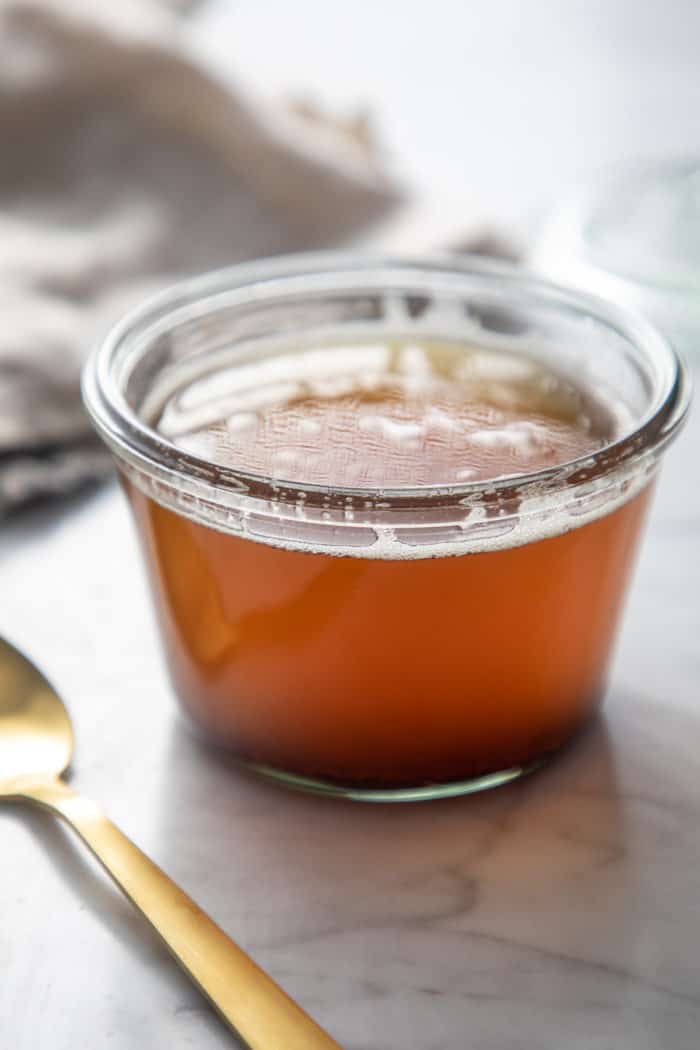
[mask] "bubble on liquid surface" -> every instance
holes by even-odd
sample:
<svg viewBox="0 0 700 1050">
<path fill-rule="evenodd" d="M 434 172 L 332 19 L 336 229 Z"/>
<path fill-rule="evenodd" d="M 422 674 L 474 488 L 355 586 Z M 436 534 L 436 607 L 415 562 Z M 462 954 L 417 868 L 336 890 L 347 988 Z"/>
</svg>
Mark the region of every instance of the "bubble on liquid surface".
<svg viewBox="0 0 700 1050">
<path fill-rule="evenodd" d="M 221 376 L 221 414 L 217 413 L 216 384 L 207 376 L 211 400 L 202 426 L 201 398 L 174 397 L 161 415 L 161 429 L 183 449 L 222 465 L 296 483 L 362 488 L 463 484 L 536 471 L 588 455 L 616 436 L 615 416 L 572 381 L 555 374 L 532 358 L 490 349 L 478 349 L 453 343 L 407 341 L 372 347 L 327 347 L 284 354 L 275 372 L 270 366 L 247 367 L 245 381 L 236 391 L 229 369 Z M 199 415 L 188 418 L 188 403 L 197 403 Z"/>
</svg>

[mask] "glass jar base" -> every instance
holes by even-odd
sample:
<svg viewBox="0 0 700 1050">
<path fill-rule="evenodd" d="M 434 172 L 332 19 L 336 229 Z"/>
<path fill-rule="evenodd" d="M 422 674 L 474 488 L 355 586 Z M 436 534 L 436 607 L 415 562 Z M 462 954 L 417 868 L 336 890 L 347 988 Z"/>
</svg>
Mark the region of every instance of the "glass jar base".
<svg viewBox="0 0 700 1050">
<path fill-rule="evenodd" d="M 557 753 L 553 751 L 526 763 L 474 777 L 412 786 L 388 787 L 364 787 L 357 785 L 348 785 L 304 776 L 261 764 L 239 760 L 237 764 L 243 769 L 292 790 L 304 793 L 368 803 L 405 803 L 445 799 L 477 793 L 505 785 L 535 771 Z"/>
</svg>

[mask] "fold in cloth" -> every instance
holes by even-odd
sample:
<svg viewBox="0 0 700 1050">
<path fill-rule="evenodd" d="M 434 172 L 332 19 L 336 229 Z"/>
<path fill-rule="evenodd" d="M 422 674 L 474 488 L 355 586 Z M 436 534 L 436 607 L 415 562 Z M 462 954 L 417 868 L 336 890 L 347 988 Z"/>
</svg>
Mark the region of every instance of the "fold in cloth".
<svg viewBox="0 0 700 1050">
<path fill-rule="evenodd" d="M 36 497 L 65 492 L 110 471 L 109 458 L 89 426 L 79 395 L 79 371 L 90 347 L 127 306 L 179 276 L 264 255 L 360 242 L 372 247 L 424 248 L 430 238 L 419 208 L 395 237 L 402 192 L 381 170 L 365 119 L 331 122 L 311 106 L 271 106 L 217 81 L 194 55 L 188 41 L 187 0 L 0 0 L 0 138 L 4 145 L 0 179 L 0 515 Z"/>
<path fill-rule="evenodd" d="M 33 497 L 68 490 L 108 471 L 108 462 L 87 421 L 79 399 L 79 370 L 91 344 L 120 312 L 148 292 L 185 274 L 268 254 L 339 244 L 386 215 L 401 197 L 396 187 L 381 173 L 364 129 L 335 125 L 319 116 L 252 101 L 207 73 L 188 50 L 186 21 L 177 13 L 192 5 L 151 0 L 23 2 L 0 2 L 0 138 L 3 143 L 0 188 L 0 514 Z"/>
</svg>

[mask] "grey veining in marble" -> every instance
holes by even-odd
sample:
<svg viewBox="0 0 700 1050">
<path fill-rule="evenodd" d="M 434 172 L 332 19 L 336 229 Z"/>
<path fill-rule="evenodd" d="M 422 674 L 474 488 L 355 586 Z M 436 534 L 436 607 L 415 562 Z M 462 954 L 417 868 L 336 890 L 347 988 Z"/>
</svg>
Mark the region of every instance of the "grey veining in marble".
<svg viewBox="0 0 700 1050">
<path fill-rule="evenodd" d="M 562 759 L 526 781 L 477 798 L 402 807 L 362 807 L 292 795 L 236 773 L 201 748 L 180 725 L 166 682 L 127 510 L 114 488 L 55 512 L 29 514 L 0 529 L 0 629 L 37 658 L 68 700 L 78 734 L 73 783 L 90 795 L 350 1050 L 696 1050 L 700 1042 L 700 490 L 698 482 L 700 415 L 696 414 L 666 465 L 629 602 L 604 716 Z M 0 808 L 0 1050 L 215 1050 L 233 1042 L 137 917 L 66 831 L 41 814 Z M 483 13 L 487 45 L 494 48 L 503 12 L 537 8 L 536 30 L 565 39 L 557 18 L 574 9 L 580 61 L 567 64 L 566 98 L 580 104 L 575 128 L 560 98 L 526 127 L 533 154 L 523 171 L 528 187 L 514 187 L 504 151 L 493 153 L 495 204 L 510 193 L 522 216 L 530 205 L 538 172 L 555 154 L 557 179 L 580 158 L 605 144 L 605 158 L 692 141 L 698 108 L 678 103 L 679 94 L 700 91 L 690 29 L 679 59 L 672 41 L 686 36 L 680 15 L 674 30 L 658 0 L 610 5 L 505 2 L 445 7 Z M 463 164 L 475 140 L 449 139 L 442 121 L 440 165 Z M 539 100 L 553 76 L 540 45 L 532 89 Z M 442 69 L 423 79 L 427 108 L 446 87 Z M 415 130 L 424 166 L 432 148 L 424 113 Z M 614 50 L 604 53 L 604 12 L 615 10 Z M 605 67 L 605 93 L 586 93 L 592 69 Z M 475 138 L 483 147 L 504 136 L 492 119 Z M 400 110 L 391 63 L 386 70 L 387 95 L 395 116 Z M 474 88 L 465 61 L 451 90 Z M 636 83 L 653 105 L 634 108 Z M 495 119 L 508 91 L 505 83 L 489 113 Z M 528 65 L 519 21 L 519 72 Z M 257 5 L 239 4 L 243 28 Z M 695 18 L 695 6 L 679 2 L 677 9 Z M 481 157 L 478 179 L 486 181 L 487 163 Z"/>
<path fill-rule="evenodd" d="M 74 784 L 98 798 L 119 822 L 351 1050 L 560 1050 L 693 1050 L 700 1028 L 700 729 L 698 628 L 700 624 L 699 490 L 688 483 L 700 437 L 699 416 L 670 455 L 631 598 L 604 718 L 556 763 L 528 780 L 481 797 L 404 807 L 365 807 L 292 795 L 234 772 L 195 741 L 179 723 L 166 685 L 131 528 L 120 493 L 110 489 L 63 515 L 24 517 L 0 534 L 0 629 L 36 655 L 67 698 L 78 728 Z M 0 810 L 0 1046 L 18 1050 L 64 1050 L 103 1044 L 117 1050 L 162 1046 L 180 1050 L 231 1045 L 227 1035 L 130 909 L 65 831 L 42 815 L 5 809 Z"/>
</svg>

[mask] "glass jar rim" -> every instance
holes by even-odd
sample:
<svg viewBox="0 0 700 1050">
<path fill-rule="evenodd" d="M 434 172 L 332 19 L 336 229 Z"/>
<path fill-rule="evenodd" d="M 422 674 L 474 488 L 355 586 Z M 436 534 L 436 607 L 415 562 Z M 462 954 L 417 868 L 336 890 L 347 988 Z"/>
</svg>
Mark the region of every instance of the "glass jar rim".
<svg viewBox="0 0 700 1050">
<path fill-rule="evenodd" d="M 691 384 L 685 363 L 669 342 L 640 314 L 587 292 L 554 284 L 514 265 L 475 256 L 386 257 L 336 252 L 315 252 L 280 256 L 238 264 L 180 281 L 142 302 L 115 324 L 90 355 L 82 377 L 83 400 L 97 430 L 115 454 L 151 476 L 202 481 L 209 489 L 277 500 L 286 488 L 311 499 L 329 495 L 362 499 L 372 496 L 403 505 L 419 501 L 421 506 L 443 503 L 446 497 L 456 501 L 487 493 L 535 487 L 542 492 L 569 479 L 582 480 L 600 476 L 644 453 L 661 449 L 676 433 L 688 410 Z M 314 290 L 347 290 L 350 282 L 366 289 L 368 280 L 376 290 L 408 277 L 429 291 L 439 283 L 451 282 L 454 291 L 460 282 L 480 281 L 498 290 L 498 296 L 507 306 L 509 288 L 552 306 L 579 311 L 612 328 L 645 352 L 654 369 L 654 390 L 649 407 L 640 420 L 613 441 L 584 456 L 537 471 L 457 484 L 410 487 L 354 487 L 298 482 L 220 466 L 177 447 L 141 419 L 127 401 L 121 387 L 128 372 L 125 351 L 132 352 L 182 322 L 205 316 L 225 301 L 227 306 L 267 301 L 281 291 L 286 295 Z"/>
</svg>

